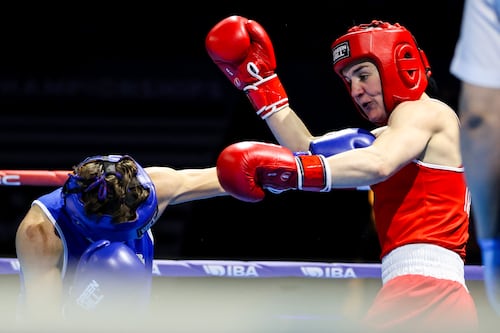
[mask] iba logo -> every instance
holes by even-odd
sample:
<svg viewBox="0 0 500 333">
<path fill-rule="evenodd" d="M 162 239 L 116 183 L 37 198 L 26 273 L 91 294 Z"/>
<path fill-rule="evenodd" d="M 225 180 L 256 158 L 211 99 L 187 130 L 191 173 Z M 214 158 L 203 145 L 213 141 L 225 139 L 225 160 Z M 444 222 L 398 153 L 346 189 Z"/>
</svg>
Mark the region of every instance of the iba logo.
<svg viewBox="0 0 500 333">
<path fill-rule="evenodd" d="M 355 273 L 353 268 L 333 267 L 324 267 L 304 266 L 300 268 L 302 272 L 306 277 L 321 278 L 355 278 L 357 277 Z"/>
<path fill-rule="evenodd" d="M 252 266 L 236 265 L 217 265 L 203 265 L 203 268 L 206 274 L 216 276 L 244 277 L 258 277 L 259 275 L 257 272 L 256 267 Z"/>
</svg>

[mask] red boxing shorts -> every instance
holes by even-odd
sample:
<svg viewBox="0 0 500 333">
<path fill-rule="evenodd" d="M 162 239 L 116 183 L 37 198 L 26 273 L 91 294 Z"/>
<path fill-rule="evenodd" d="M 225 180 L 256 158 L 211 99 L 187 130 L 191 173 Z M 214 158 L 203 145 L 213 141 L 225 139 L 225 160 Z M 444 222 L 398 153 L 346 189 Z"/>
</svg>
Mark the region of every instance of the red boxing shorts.
<svg viewBox="0 0 500 333">
<path fill-rule="evenodd" d="M 390 280 L 382 286 L 362 323 L 367 332 L 454 332 L 477 332 L 479 329 L 477 312 L 474 301 L 467 289 L 459 282 L 416 274 L 398 276 Z"/>
</svg>

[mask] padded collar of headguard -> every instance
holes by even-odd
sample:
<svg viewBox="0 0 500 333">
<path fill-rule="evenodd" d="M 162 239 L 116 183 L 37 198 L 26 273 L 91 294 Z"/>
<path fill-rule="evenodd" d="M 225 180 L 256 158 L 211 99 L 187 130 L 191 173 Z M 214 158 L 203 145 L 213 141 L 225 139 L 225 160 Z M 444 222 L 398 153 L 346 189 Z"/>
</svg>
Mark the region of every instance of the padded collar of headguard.
<svg viewBox="0 0 500 333">
<path fill-rule="evenodd" d="M 381 80 L 385 107 L 388 115 L 400 102 L 419 99 L 426 89 L 428 84 L 428 78 L 431 74 L 429 63 L 423 50 L 419 49 L 411 33 L 404 27 L 397 23 L 392 24 L 374 19 L 370 24 L 363 24 L 350 28 L 346 34 L 338 38 L 332 43 L 333 63 L 334 70 L 342 79 L 346 85 L 349 92 L 351 91 L 350 85 L 342 75 L 342 70 L 347 66 L 356 62 L 370 60 L 374 62 L 378 69 Z"/>
<path fill-rule="evenodd" d="M 108 155 L 104 156 L 95 156 L 87 158 L 77 166 L 77 170 L 82 166 L 90 162 L 100 161 L 113 165 L 106 167 L 114 171 L 114 165 L 125 157 L 133 160 L 137 166 L 138 169 L 136 177 L 140 184 L 149 190 L 149 195 L 145 201 L 139 205 L 136 211 L 137 217 L 134 221 L 119 223 L 114 223 L 111 216 L 107 215 L 87 215 L 81 198 L 83 190 L 77 175 L 70 175 L 63 188 L 62 194 L 64 197 L 66 210 L 75 225 L 87 239 L 94 241 L 105 239 L 112 241 L 126 241 L 141 238 L 156 221 L 158 217 L 158 207 L 156 194 L 153 182 L 143 168 L 134 160 L 130 156 L 124 155 Z"/>
</svg>

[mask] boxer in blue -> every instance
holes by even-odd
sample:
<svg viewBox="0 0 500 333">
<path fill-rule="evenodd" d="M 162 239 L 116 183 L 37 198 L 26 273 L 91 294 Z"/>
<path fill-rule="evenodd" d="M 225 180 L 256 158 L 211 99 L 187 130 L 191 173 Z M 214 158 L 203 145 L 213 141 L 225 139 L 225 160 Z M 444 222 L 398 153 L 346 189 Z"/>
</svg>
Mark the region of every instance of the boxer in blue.
<svg viewBox="0 0 500 333">
<path fill-rule="evenodd" d="M 19 307 L 19 316 L 29 322 L 40 320 L 49 321 L 72 318 L 85 314 L 109 315 L 112 310 L 123 314 L 122 309 L 140 311 L 147 308 L 151 289 L 154 246 L 151 228 L 167 206 L 225 194 L 217 179 L 215 168 L 175 170 L 168 167 L 154 167 L 142 168 L 130 155 L 91 156 L 75 167 L 63 186 L 36 199 L 18 227 L 16 238 L 16 251 L 21 267 L 21 289 Z"/>
</svg>

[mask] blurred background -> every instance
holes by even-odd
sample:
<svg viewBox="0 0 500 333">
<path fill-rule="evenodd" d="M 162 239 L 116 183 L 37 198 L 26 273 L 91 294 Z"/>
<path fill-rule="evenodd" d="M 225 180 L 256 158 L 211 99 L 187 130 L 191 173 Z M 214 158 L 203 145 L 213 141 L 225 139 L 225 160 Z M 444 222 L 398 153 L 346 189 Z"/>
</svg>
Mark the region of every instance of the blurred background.
<svg viewBox="0 0 500 333">
<path fill-rule="evenodd" d="M 226 16 L 237 14 L 256 20 L 264 26 L 273 41 L 278 65 L 277 71 L 288 93 L 291 105 L 315 135 L 347 127 L 372 127 L 358 115 L 342 83 L 332 70 L 330 44 L 350 26 L 378 19 L 401 23 L 411 31 L 428 57 L 443 100 L 456 108 L 459 82 L 449 73 L 449 66 L 459 31 L 463 2 L 458 0 L 441 1 L 438 7 L 428 0 L 408 4 L 403 1 L 358 0 L 354 2 L 310 1 L 296 5 L 275 3 L 271 9 L 265 2 L 211 1 L 198 5 L 188 2 L 121 5 L 116 7 L 91 4 L 52 8 L 48 5 L 3 9 L 1 18 L 0 87 L 1 128 L 0 133 L 0 169 L 20 169 L 67 170 L 88 156 L 115 153 L 133 155 L 143 166 L 162 165 L 178 168 L 200 168 L 214 165 L 218 154 L 228 144 L 244 140 L 275 141 L 264 122 L 257 117 L 246 97 L 229 82 L 207 55 L 203 41 L 211 27 Z M 278 196 L 269 194 L 263 202 L 245 203 L 232 198 L 216 198 L 169 207 L 153 228 L 156 238 L 157 258 L 192 259 L 292 260 L 378 262 L 379 247 L 371 219 L 367 191 L 336 191 L 325 193 L 288 192 Z M 3 220 L 0 226 L 0 256 L 15 257 L 14 238 L 17 226 L 33 199 L 51 190 L 46 187 L 0 187 Z M 480 259 L 472 226 L 468 263 L 479 263 Z"/>
</svg>

